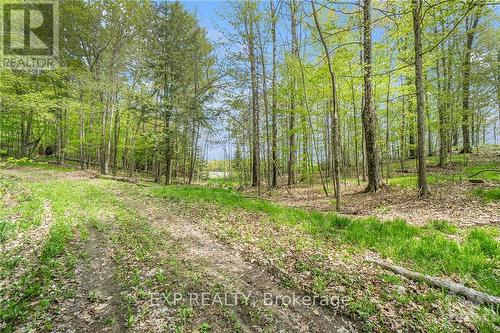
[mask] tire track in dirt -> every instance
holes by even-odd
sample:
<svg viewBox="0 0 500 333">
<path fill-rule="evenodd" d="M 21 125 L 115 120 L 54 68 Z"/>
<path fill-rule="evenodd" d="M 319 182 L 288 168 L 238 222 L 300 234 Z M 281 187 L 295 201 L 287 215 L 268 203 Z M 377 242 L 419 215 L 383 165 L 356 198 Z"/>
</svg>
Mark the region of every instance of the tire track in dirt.
<svg viewBox="0 0 500 333">
<path fill-rule="evenodd" d="M 129 196 L 123 197 L 123 193 L 119 194 L 127 204 L 146 218 L 156 228 L 164 228 L 180 248 L 181 260 L 187 261 L 197 270 L 203 273 L 209 280 L 231 288 L 244 293 L 251 293 L 253 299 L 261 306 L 266 294 L 281 299 L 294 296 L 305 297 L 280 286 L 275 276 L 271 274 L 264 268 L 246 261 L 241 254 L 229 246 L 218 241 L 196 223 L 175 215 L 159 203 L 149 198 L 147 203 Z M 264 310 L 272 312 L 274 328 L 272 332 L 322 333 L 331 332 L 357 332 L 356 325 L 330 307 L 315 305 L 297 305 L 283 306 L 278 302 L 266 306 Z M 265 328 L 254 326 L 247 308 L 239 306 L 235 309 L 241 323 L 243 332 L 263 332 Z"/>
<path fill-rule="evenodd" d="M 122 308 L 120 290 L 114 278 L 115 274 L 115 264 L 113 260 L 112 250 L 108 241 L 99 231 L 92 226 L 88 226 L 89 235 L 88 239 L 82 240 L 78 244 L 84 257 L 77 266 L 75 272 L 76 276 L 72 287 L 76 290 L 75 297 L 65 300 L 60 308 L 60 315 L 55 319 L 54 332 L 81 333 L 109 332 L 116 333 L 125 331 L 125 323 L 124 312 Z"/>
</svg>

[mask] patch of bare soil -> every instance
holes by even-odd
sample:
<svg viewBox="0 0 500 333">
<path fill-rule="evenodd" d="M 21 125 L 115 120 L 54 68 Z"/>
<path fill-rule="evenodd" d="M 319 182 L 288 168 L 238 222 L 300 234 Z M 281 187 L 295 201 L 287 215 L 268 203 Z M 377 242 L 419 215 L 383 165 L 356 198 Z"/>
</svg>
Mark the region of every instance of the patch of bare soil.
<svg viewBox="0 0 500 333">
<path fill-rule="evenodd" d="M 182 260 L 189 262 L 197 271 L 202 272 L 205 279 L 213 284 L 220 284 L 230 289 L 251 295 L 251 300 L 262 306 L 265 295 L 271 295 L 276 299 L 287 299 L 283 297 L 293 297 L 292 291 L 283 288 L 276 277 L 268 272 L 263 266 L 246 261 L 241 253 L 236 249 L 215 239 L 198 224 L 176 216 L 166 209 L 150 202 L 146 205 L 128 197 L 127 201 L 135 208 L 146 216 L 153 226 L 157 228 L 166 228 L 181 249 L 179 252 Z M 332 308 L 315 305 L 294 305 L 286 306 L 277 302 L 265 307 L 272 319 L 272 332 L 357 332 L 356 325 L 340 314 L 335 312 Z M 253 320 L 251 311 L 246 307 L 237 306 L 235 310 L 243 332 L 263 332 L 265 328 L 257 326 Z M 295 295 L 301 297 L 305 295 Z"/>
<path fill-rule="evenodd" d="M 54 331 L 68 333 L 121 332 L 125 331 L 123 310 L 121 306 L 121 298 L 120 291 L 114 278 L 115 274 L 115 267 L 112 250 L 107 241 L 101 233 L 93 227 L 89 227 L 89 239 L 80 240 L 78 245 L 81 249 L 83 258 L 76 267 L 74 280 L 66 287 L 75 290 L 74 296 L 63 301 L 58 308 L 58 313 L 54 317 Z"/>
<path fill-rule="evenodd" d="M 341 200 L 342 204 L 341 213 L 350 216 L 375 216 L 382 219 L 392 219 L 401 218 L 413 224 L 421 225 L 433 220 L 446 220 L 460 226 L 500 225 L 500 204 L 496 202 L 487 202 L 470 194 L 474 189 L 481 188 L 487 189 L 494 188 L 495 184 L 473 184 L 466 182 L 457 183 L 449 182 L 430 186 L 431 195 L 427 198 L 417 198 L 415 189 L 404 189 L 396 187 L 384 187 L 376 193 L 363 193 L 363 187 L 348 183 L 343 185 Z M 299 187 L 288 190 L 279 190 L 272 194 L 272 200 L 291 206 L 314 210 L 327 211 L 334 211 L 330 198 L 326 198 L 320 188 L 316 187 Z"/>
</svg>

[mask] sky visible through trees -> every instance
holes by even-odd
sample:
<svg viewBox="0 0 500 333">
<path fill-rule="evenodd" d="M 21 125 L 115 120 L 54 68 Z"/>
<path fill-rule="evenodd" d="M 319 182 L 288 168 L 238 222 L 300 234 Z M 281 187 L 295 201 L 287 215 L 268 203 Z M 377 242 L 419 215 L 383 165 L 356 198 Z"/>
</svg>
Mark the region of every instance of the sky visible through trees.
<svg viewBox="0 0 500 333">
<path fill-rule="evenodd" d="M 196 14 L 202 24 L 207 30 L 207 36 L 212 42 L 216 43 L 224 39 L 223 35 L 221 31 L 231 31 L 232 27 L 225 21 L 220 19 L 220 13 L 223 13 L 225 9 L 225 5 L 223 1 L 215 1 L 207 0 L 205 1 L 185 1 L 184 6 L 190 11 Z M 224 158 L 224 149 L 228 150 L 215 144 L 209 154 L 210 158 L 219 160 Z M 286 24 L 286 22 L 280 22 L 279 28 L 284 32 L 280 34 L 280 44 L 289 43 L 289 28 Z M 383 27 L 375 26 L 372 33 L 372 38 L 373 42 L 380 42 L 383 38 L 385 30 Z M 494 141 L 493 134 L 494 134 L 492 129 L 490 129 L 487 134 L 487 138 L 492 144 Z M 499 6 L 491 7 L 497 16 L 500 14 L 500 10 Z M 493 25 L 498 27 L 498 20 L 492 22 Z"/>
<path fill-rule="evenodd" d="M 405 161 L 414 161 L 418 171 L 418 189 L 422 196 L 427 196 L 426 157 L 439 155 L 439 166 L 445 167 L 454 154 L 470 153 L 481 145 L 498 143 L 500 130 L 498 110 L 500 86 L 498 72 L 498 7 L 483 0 L 428 3 L 419 1 L 330 2 L 302 1 L 155 2 L 145 1 L 82 2 L 60 2 L 60 67 L 54 70 L 37 72 L 2 69 L 2 133 L 0 145 L 5 156 L 55 155 L 58 162 L 78 161 L 83 169 L 97 165 L 101 173 L 150 174 L 158 183 L 191 182 L 202 179 L 208 169 L 223 169 L 237 182 L 268 190 L 286 181 L 287 186 L 320 181 L 327 196 L 331 190 L 338 203 L 341 179 L 357 178 L 368 182 L 366 191 L 375 192 L 397 167 L 403 172 Z"/>
</svg>

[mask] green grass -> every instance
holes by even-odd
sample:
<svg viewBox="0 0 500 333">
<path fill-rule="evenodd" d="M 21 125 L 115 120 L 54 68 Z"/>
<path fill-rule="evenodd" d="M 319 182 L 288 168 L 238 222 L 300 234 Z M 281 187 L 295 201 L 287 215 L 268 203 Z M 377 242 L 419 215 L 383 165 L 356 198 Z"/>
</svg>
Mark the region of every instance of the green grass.
<svg viewBox="0 0 500 333">
<path fill-rule="evenodd" d="M 206 185 L 210 187 L 217 187 L 231 189 L 237 188 L 239 185 L 238 181 L 233 179 L 215 178 L 211 179 L 207 179 L 206 181 Z"/>
<path fill-rule="evenodd" d="M 403 187 L 403 188 L 412 187 L 416 187 L 417 185 L 417 175 L 406 175 L 402 176 L 396 177 L 389 179 L 389 185 Z M 427 177 L 428 184 L 432 184 L 443 183 L 450 180 L 450 179 L 441 175 L 435 175 L 429 174 Z"/>
<path fill-rule="evenodd" d="M 57 165 L 49 162 L 55 161 L 51 159 L 45 159 L 37 161 L 31 159 L 26 157 L 18 159 L 11 157 L 4 159 L 0 159 L 0 167 L 6 167 L 8 168 L 13 166 L 22 167 L 31 167 L 39 169 L 49 170 L 68 171 L 73 171 L 76 169 L 70 167 Z"/>
<path fill-rule="evenodd" d="M 496 188 L 487 190 L 479 188 L 474 190 L 473 194 L 482 198 L 486 200 L 487 201 L 496 201 L 500 200 L 500 187 Z"/>
<path fill-rule="evenodd" d="M 335 242 L 353 246 L 354 250 L 372 249 L 385 256 L 404 263 L 411 268 L 429 274 L 448 276 L 458 274 L 473 287 L 481 289 L 495 295 L 500 295 L 500 279 L 496 271 L 500 264 L 500 245 L 496 238 L 500 235 L 498 230 L 482 228 L 474 228 L 463 232 L 461 241 L 450 239 L 447 234 L 455 231 L 453 227 L 448 226 L 441 222 L 434 222 L 432 227 L 427 226 L 421 227 L 411 225 L 402 220 L 383 222 L 374 218 L 352 219 L 334 214 L 310 211 L 282 206 L 265 200 L 245 197 L 236 191 L 200 187 L 170 186 L 168 187 L 156 187 L 151 190 L 155 195 L 172 200 L 213 203 L 228 209 L 242 209 L 252 212 L 260 212 L 266 214 L 268 218 L 277 223 L 294 225 L 318 237 L 323 237 Z"/>
<path fill-rule="evenodd" d="M 500 163 L 496 162 L 485 163 L 479 164 L 475 164 L 469 155 L 465 157 L 462 155 L 454 155 L 451 162 L 454 163 L 453 172 L 445 173 L 431 172 L 434 170 L 430 169 L 427 175 L 427 180 L 430 185 L 448 182 L 453 182 L 466 180 L 469 177 L 483 170 L 500 170 Z M 395 177 L 389 179 L 389 185 L 397 186 L 405 188 L 410 187 L 415 187 L 417 183 L 417 177 L 416 172 Z M 489 171 L 485 171 L 474 176 L 473 179 L 478 179 L 495 182 L 500 181 L 500 172 Z M 427 165 L 437 165 L 437 156 L 428 157 Z M 414 161 L 407 162 L 405 166 L 409 169 L 414 169 L 415 167 Z M 399 170 L 400 167 L 397 163 L 392 166 L 391 170 Z"/>
<path fill-rule="evenodd" d="M 477 165 L 473 166 L 469 166 L 464 168 L 464 172 L 467 177 L 471 176 L 480 171 L 485 170 L 498 170 L 500 171 L 500 163 L 488 163 L 486 164 Z M 479 179 L 491 181 L 500 181 L 500 172 L 487 171 L 485 171 L 473 177 L 473 179 Z"/>
<path fill-rule="evenodd" d="M 68 244 L 74 237 L 76 227 L 86 219 L 96 214 L 97 204 L 100 197 L 99 190 L 89 185 L 82 183 L 77 184 L 71 181 L 52 181 L 41 183 L 34 183 L 19 182 L 17 188 L 23 191 L 17 198 L 16 206 L 10 208 L 2 207 L 4 217 L 8 222 L 12 229 L 4 241 L 16 237 L 16 233 L 21 230 L 36 229 L 40 226 L 43 219 L 51 219 L 47 236 L 40 238 L 41 244 L 34 255 L 30 262 L 18 256 L 19 260 L 11 260 L 11 253 L 0 253 L 0 279 L 14 275 L 19 265 L 24 264 L 23 272 L 14 284 L 0 290 L 0 321 L 5 323 L 5 332 L 14 331 L 18 323 L 33 319 L 44 320 L 44 313 L 56 300 L 60 300 L 69 291 L 64 289 L 53 289 L 62 278 L 72 274 L 76 261 L 76 255 L 68 248 Z"/>
<path fill-rule="evenodd" d="M 459 228 L 445 220 L 431 220 L 426 226 L 426 228 L 432 229 L 448 234 L 453 234 L 457 232 Z"/>
</svg>

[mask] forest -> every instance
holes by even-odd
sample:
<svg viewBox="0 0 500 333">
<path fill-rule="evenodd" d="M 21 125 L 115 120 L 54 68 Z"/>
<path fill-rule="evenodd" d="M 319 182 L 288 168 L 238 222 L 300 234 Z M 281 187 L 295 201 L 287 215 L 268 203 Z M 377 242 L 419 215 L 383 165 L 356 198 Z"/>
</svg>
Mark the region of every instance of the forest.
<svg viewBox="0 0 500 333">
<path fill-rule="evenodd" d="M 49 0 L 36 21 L 37 0 L 3 0 L 0 6 L 2 48 L 0 54 L 0 332 L 499 332 L 500 321 L 500 3 L 484 0 L 266 0 L 188 1 L 124 0 Z M 27 47 L 50 31 L 52 68 L 17 68 L 9 58 L 15 41 L 24 37 L 16 57 L 27 56 Z M 14 28 L 27 24 L 17 36 Z"/>
</svg>

